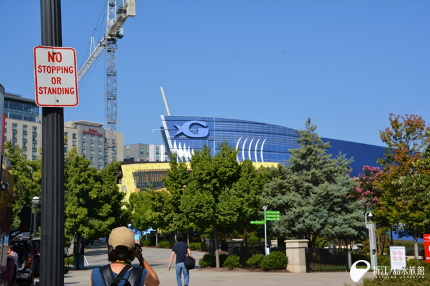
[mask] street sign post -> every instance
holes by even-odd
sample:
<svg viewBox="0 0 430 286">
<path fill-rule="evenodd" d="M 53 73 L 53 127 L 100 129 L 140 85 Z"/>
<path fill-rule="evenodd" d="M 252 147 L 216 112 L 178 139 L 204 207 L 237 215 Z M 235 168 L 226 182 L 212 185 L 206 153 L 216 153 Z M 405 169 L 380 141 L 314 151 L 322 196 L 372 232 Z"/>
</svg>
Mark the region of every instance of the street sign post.
<svg viewBox="0 0 430 286">
<path fill-rule="evenodd" d="M 265 240 L 265 254 L 268 255 L 269 255 L 269 249 L 267 246 L 267 221 L 279 221 L 280 219 L 280 212 L 278 211 L 267 211 L 267 206 L 265 206 L 263 207 L 264 213 L 264 220 L 262 221 L 250 221 L 251 224 L 264 224 Z"/>
<path fill-rule="evenodd" d="M 44 107 L 73 107 L 78 105 L 78 83 L 77 76 L 76 51 L 72 48 L 60 47 L 35 46 L 34 49 L 34 63 L 35 85 L 36 105 Z"/>
</svg>

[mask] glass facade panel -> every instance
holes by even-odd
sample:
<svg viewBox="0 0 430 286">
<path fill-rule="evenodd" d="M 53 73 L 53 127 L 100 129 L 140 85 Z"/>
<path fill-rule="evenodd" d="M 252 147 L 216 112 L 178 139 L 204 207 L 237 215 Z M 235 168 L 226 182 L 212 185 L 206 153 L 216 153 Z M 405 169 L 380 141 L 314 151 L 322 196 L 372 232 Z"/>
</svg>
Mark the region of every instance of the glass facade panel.
<svg viewBox="0 0 430 286">
<path fill-rule="evenodd" d="M 217 154 L 220 144 L 225 141 L 238 151 L 237 161 L 241 162 L 248 159 L 254 162 L 269 162 L 286 164 L 291 155 L 288 150 L 298 148 L 297 140 L 299 137 L 296 130 L 286 127 L 258 122 L 234 119 L 194 116 L 170 116 L 162 115 L 162 136 L 167 152 L 177 154 L 180 161 L 189 161 L 194 152 L 203 150 L 204 146 L 210 147 L 212 156 Z M 383 147 L 339 140 L 322 138 L 323 142 L 329 142 L 331 147 L 326 151 L 336 157 L 340 152 L 348 158 L 355 159 L 351 165 L 353 171 L 350 175 L 355 175 L 361 172 L 364 165 L 378 166 L 377 159 L 383 157 L 384 151 Z"/>
<path fill-rule="evenodd" d="M 203 150 L 204 146 L 209 146 L 213 156 L 218 152 L 219 145 L 223 142 L 227 142 L 238 151 L 237 161 L 242 161 L 248 159 L 257 162 L 275 162 L 284 163 L 290 156 L 288 149 L 297 147 L 296 139 L 299 137 L 294 130 L 286 127 L 250 121 L 232 119 L 209 117 L 169 116 L 163 116 L 163 125 L 164 129 L 163 136 L 169 151 L 178 154 L 180 160 L 189 161 L 193 153 L 198 150 Z"/>
</svg>

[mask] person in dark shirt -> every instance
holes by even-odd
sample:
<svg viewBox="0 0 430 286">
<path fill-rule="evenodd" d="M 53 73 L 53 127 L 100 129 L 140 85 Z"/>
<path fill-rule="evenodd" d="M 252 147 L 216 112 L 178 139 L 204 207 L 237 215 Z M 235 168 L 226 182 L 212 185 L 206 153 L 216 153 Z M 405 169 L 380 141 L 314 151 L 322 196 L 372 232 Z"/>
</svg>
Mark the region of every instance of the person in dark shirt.
<svg viewBox="0 0 430 286">
<path fill-rule="evenodd" d="M 184 236 L 181 234 L 177 234 L 176 237 L 177 243 L 173 246 L 168 267 L 169 272 L 170 271 L 172 262 L 176 254 L 176 270 L 177 284 L 178 286 L 182 286 L 182 273 L 184 276 L 184 286 L 188 286 L 189 282 L 189 271 L 185 266 L 184 261 L 187 254 L 189 255 L 187 256 L 192 256 L 189 246 L 184 241 Z"/>
</svg>

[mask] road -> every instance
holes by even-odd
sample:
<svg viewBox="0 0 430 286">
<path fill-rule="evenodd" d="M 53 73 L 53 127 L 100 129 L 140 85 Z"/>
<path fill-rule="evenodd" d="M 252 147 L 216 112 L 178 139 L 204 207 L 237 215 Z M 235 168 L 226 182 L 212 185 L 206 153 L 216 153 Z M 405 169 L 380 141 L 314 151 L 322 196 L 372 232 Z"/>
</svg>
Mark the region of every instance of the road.
<svg viewBox="0 0 430 286">
<path fill-rule="evenodd" d="M 274 272 L 268 272 L 243 270 L 210 269 L 206 268 L 202 269 L 198 267 L 190 272 L 190 285 L 197 286 L 197 285 L 214 286 L 224 285 L 227 286 L 258 286 L 262 285 L 279 286 L 291 285 L 300 286 L 332 286 L 359 285 L 352 281 L 348 272 L 304 273 Z M 107 256 L 107 248 L 104 246 L 92 246 L 86 251 L 84 270 L 78 270 L 71 269 L 65 276 L 64 285 L 90 285 L 90 276 L 93 268 L 102 266 L 108 263 Z M 177 286 L 174 267 L 169 272 L 167 268 L 171 250 L 152 247 L 144 247 L 143 252 L 144 258 L 148 261 L 157 273 L 160 279 L 160 285 L 165 286 Z M 193 255 L 196 259 L 196 265 L 198 265 L 198 261 L 205 253 L 193 251 Z M 372 277 L 373 274 L 367 273 L 367 277 Z"/>
</svg>

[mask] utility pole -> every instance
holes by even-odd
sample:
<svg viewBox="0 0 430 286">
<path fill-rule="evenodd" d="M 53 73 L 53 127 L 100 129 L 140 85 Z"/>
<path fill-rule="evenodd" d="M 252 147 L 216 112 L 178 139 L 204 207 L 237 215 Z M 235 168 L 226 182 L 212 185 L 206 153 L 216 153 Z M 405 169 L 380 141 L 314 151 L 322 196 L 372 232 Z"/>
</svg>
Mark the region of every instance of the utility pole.
<svg viewBox="0 0 430 286">
<path fill-rule="evenodd" d="M 64 145 L 63 141 L 64 129 L 64 115 L 62 107 L 42 107 L 42 198 L 43 202 L 42 206 L 41 227 L 41 242 L 40 285 L 49 285 L 64 286 L 64 178 Z M 41 46 L 62 47 L 61 5 L 60 0 L 40 0 L 41 16 Z"/>
</svg>

